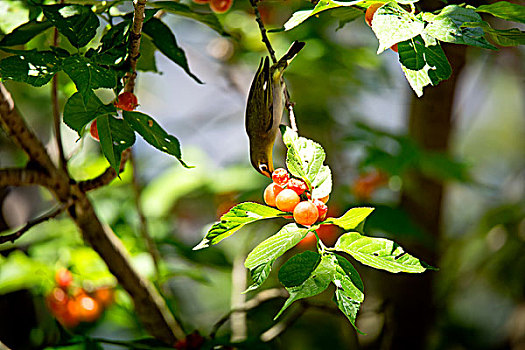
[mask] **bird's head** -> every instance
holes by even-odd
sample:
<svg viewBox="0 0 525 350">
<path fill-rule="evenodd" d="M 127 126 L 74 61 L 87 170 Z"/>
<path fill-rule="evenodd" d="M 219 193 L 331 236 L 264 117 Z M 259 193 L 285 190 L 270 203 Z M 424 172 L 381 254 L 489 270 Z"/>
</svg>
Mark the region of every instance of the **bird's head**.
<svg viewBox="0 0 525 350">
<path fill-rule="evenodd" d="M 271 178 L 272 174 L 274 170 L 272 157 L 273 143 L 269 145 L 255 145 L 251 142 L 250 149 L 250 159 L 253 167 L 260 173 L 265 176 Z"/>
</svg>

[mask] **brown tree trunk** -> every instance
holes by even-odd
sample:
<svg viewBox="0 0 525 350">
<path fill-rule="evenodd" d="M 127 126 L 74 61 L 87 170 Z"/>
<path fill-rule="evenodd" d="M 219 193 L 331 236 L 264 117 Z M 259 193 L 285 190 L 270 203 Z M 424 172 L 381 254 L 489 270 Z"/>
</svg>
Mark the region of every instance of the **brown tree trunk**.
<svg viewBox="0 0 525 350">
<path fill-rule="evenodd" d="M 437 272 L 429 271 L 420 275 L 391 275 L 386 278 L 382 288 L 387 302 L 385 329 L 381 349 L 425 349 L 429 333 L 435 322 L 435 304 L 433 298 L 433 283 Z M 437 86 L 426 88 L 422 98 L 412 97 L 409 116 L 409 135 L 423 150 L 447 152 L 452 128 L 452 113 L 458 77 L 465 63 L 466 46 L 445 44 L 444 48 L 453 70 L 452 76 L 446 81 L 442 82 Z M 411 173 L 402 194 L 402 207 L 408 212 L 409 216 L 432 236 L 434 244 L 427 246 L 411 242 L 400 242 L 406 249 L 434 266 L 439 266 L 439 243 L 441 235 L 440 225 L 442 216 L 443 183 L 429 178 L 418 172 Z"/>
</svg>

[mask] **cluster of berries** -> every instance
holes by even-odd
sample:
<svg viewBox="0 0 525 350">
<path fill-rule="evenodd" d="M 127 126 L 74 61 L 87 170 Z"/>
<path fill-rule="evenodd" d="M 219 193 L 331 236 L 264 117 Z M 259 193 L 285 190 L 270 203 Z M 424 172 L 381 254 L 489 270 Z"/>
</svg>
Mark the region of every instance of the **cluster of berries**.
<svg viewBox="0 0 525 350">
<path fill-rule="evenodd" d="M 233 0 L 193 0 L 194 3 L 201 4 L 209 4 L 210 7 L 213 12 L 221 14 L 226 12 L 231 8 L 233 4 Z"/>
<path fill-rule="evenodd" d="M 328 209 L 327 205 L 325 204 L 328 200 L 328 196 L 321 198 L 312 198 L 311 194 L 308 190 L 307 184 L 302 179 L 291 178 L 287 170 L 283 168 L 278 168 L 272 174 L 273 183 L 267 186 L 264 192 L 264 200 L 267 205 L 276 207 L 280 210 L 288 212 L 293 212 L 293 218 L 299 224 L 309 226 L 317 222 L 325 219 Z"/>
<path fill-rule="evenodd" d="M 46 303 L 49 309 L 61 325 L 67 328 L 73 328 L 83 321 L 87 323 L 96 321 L 101 315 L 105 308 L 109 307 L 114 302 L 114 290 L 109 287 L 100 287 L 89 293 L 81 287 L 72 287 L 73 281 L 73 277 L 70 271 L 66 269 L 60 269 L 55 276 L 56 285 L 46 297 Z"/>
<path fill-rule="evenodd" d="M 116 108 L 128 111 L 133 111 L 138 105 L 138 100 L 136 96 L 131 92 L 122 92 L 118 97 L 113 103 Z M 99 137 L 96 120 L 91 123 L 90 129 L 90 133 L 93 138 L 97 141 L 99 141 Z"/>
</svg>

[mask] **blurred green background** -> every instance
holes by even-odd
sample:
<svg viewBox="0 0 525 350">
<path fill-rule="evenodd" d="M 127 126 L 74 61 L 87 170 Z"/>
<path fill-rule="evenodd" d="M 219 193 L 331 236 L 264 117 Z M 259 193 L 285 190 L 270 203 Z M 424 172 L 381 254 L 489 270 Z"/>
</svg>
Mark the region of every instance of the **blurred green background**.
<svg viewBox="0 0 525 350">
<path fill-rule="evenodd" d="M 404 78 L 395 53 L 391 51 L 376 56 L 377 40 L 362 18 L 338 28 L 343 13 L 327 12 L 288 32 L 276 32 L 269 36 L 279 57 L 294 39 L 307 43 L 284 75 L 291 93 L 300 134 L 324 145 L 335 185 L 328 206 L 333 217 L 352 207 L 366 204 L 377 208 L 365 225 L 366 234 L 391 238 L 440 270 L 419 275 L 392 275 L 355 264 L 365 284 L 365 300 L 356 324 L 367 335 L 357 335 L 345 317 L 329 308 L 309 308 L 287 331 L 270 343 L 259 343 L 258 336 L 274 324 L 272 320 L 285 299 L 274 299 L 247 313 L 247 349 L 525 349 L 525 129 L 524 48 L 505 48 L 495 52 L 473 48 L 446 48 L 458 76 L 436 88 L 426 88 L 424 98 L 418 101 Z M 235 204 L 244 201 L 262 201 L 262 192 L 269 181 L 251 168 L 248 157 L 248 140 L 244 130 L 244 108 L 249 85 L 265 48 L 248 2 L 237 0 L 230 11 L 219 18 L 233 38 L 223 38 L 202 24 L 166 14 L 163 19 L 169 24 L 186 53 L 192 71 L 206 84 L 200 85 L 156 51 L 154 65 L 144 53 L 136 91 L 142 111 L 149 114 L 181 141 L 184 160 L 196 168 L 185 169 L 174 159 L 151 148 L 142 139 L 134 146 L 142 192 L 141 201 L 149 228 L 163 259 L 157 272 L 141 236 L 131 183 L 131 166 L 109 186 L 90 194 L 100 218 L 116 232 L 132 255 L 137 270 L 154 281 L 186 329 L 208 335 L 214 324 L 234 306 L 255 296 L 256 292 L 241 295 L 244 271 L 238 278 L 239 262 L 258 243 L 276 231 L 279 223 L 266 222 L 247 227 L 231 238 L 203 251 L 191 251 L 214 221 Z M 83 243 L 74 224 L 63 216 L 36 227 L 14 243 L 0 245 L 0 340 L 14 349 L 53 348 L 64 333 L 46 308 L 44 298 L 54 286 L 54 272 L 62 266 L 71 269 L 76 284 L 86 289 L 117 284 L 97 255 Z M 117 287 L 116 301 L 96 322 L 83 325 L 72 332 L 98 338 L 128 340 L 146 336 L 135 315 L 129 297 Z M 52 152 L 54 146 L 49 84 L 39 89 L 10 81 L 5 83 L 28 123 Z M 54 205 L 50 194 L 38 188 L 0 188 L 2 231 L 13 230 Z M 97 142 L 87 136 L 78 141 L 75 132 L 62 125 L 70 172 L 78 179 L 92 178 L 108 167 Z M 306 1 L 262 1 L 260 10 L 268 28 L 280 28 L 295 10 L 312 7 Z M 28 10 L 22 1 L 0 1 L 0 29 L 5 33 L 27 20 Z M 0 167 L 23 166 L 25 155 L 1 133 L 0 138 Z M 355 185 L 369 174 L 380 172 L 387 179 L 369 192 L 370 196 L 358 195 Z M 59 76 L 61 106 L 76 89 L 63 75 Z M 30 41 L 27 48 L 43 48 L 51 42 L 52 32 Z M 276 166 L 284 166 L 284 146 L 278 141 L 274 154 Z M 233 335 L 228 322 L 219 331 L 216 337 L 228 339 Z M 331 290 L 315 298 L 316 303 L 330 305 Z M 262 289 L 279 287 L 275 270 Z M 340 232 L 328 231 L 325 243 L 331 244 Z M 96 92 L 108 102 L 112 95 L 104 90 Z M 68 350 L 88 348 L 89 343 L 69 346 Z M 120 349 L 119 345 L 103 344 L 103 349 Z M 131 5 L 125 2 L 118 10 L 130 11 Z M 290 256 L 309 246 L 301 246 L 286 254 Z"/>
</svg>

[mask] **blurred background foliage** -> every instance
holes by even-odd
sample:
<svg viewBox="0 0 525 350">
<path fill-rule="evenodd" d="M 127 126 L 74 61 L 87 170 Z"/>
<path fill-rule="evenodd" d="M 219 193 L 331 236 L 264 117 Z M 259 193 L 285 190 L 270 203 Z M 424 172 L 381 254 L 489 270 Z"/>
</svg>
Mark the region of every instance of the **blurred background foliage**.
<svg viewBox="0 0 525 350">
<path fill-rule="evenodd" d="M 435 249 L 438 257 L 432 263 L 441 270 L 433 273 L 433 295 L 423 299 L 435 309 L 430 332 L 423 337 L 426 349 L 523 349 L 525 329 L 525 145 L 524 48 L 505 48 L 495 53 L 468 47 L 467 62 L 454 92 L 453 125 L 448 153 L 423 150 L 408 132 L 408 116 L 413 93 L 406 82 L 392 50 L 376 56 L 377 40 L 361 18 L 342 26 L 340 22 L 349 13 L 327 12 L 288 32 L 276 32 L 269 36 L 279 56 L 294 39 L 308 43 L 286 72 L 300 133 L 323 144 L 334 178 L 334 190 L 328 204 L 332 217 L 351 207 L 366 204 L 377 208 L 367 222 L 366 233 Z M 266 223 L 246 228 L 218 246 L 196 252 L 191 250 L 218 217 L 240 201 L 262 201 L 262 192 L 268 181 L 250 167 L 244 124 L 244 107 L 250 81 L 265 48 L 248 2 L 237 0 L 231 10 L 219 18 L 232 37 L 221 37 L 202 24 L 166 14 L 164 18 L 186 52 L 191 69 L 205 84 L 199 85 L 144 41 L 138 80 L 137 94 L 141 109 L 154 117 L 182 142 L 184 160 L 196 168 L 183 169 L 177 161 L 137 140 L 136 155 L 146 222 L 163 259 L 157 271 L 140 233 L 140 224 L 133 196 L 130 165 L 113 184 L 90 194 L 100 218 L 116 232 L 130 252 L 137 270 L 154 281 L 187 331 L 198 330 L 205 336 L 238 298 L 233 272 L 236 261 L 277 229 Z M 125 341 L 146 336 L 133 312 L 130 299 L 118 287 L 98 255 L 84 245 L 74 224 L 63 216 L 35 227 L 16 242 L 0 245 L 0 340 L 16 349 L 51 348 L 69 331 L 91 337 Z M 389 322 L 400 322 L 384 316 L 390 306 L 385 273 L 357 265 L 366 289 L 366 299 L 356 323 L 366 334 L 357 336 L 343 315 L 330 309 L 311 308 L 281 336 L 268 345 L 257 342 L 257 336 L 271 326 L 282 299 L 272 300 L 247 313 L 248 340 L 244 348 L 312 349 L 339 348 L 388 349 Z M 97 321 L 66 332 L 51 316 L 43 301 L 54 286 L 54 273 L 63 266 L 71 270 L 76 284 L 88 290 L 101 286 L 114 286 L 117 291 L 115 302 Z M 411 186 L 411 174 L 416 171 L 446 184 L 438 237 L 432 235 L 400 205 L 403 191 Z M 34 88 L 10 81 L 5 83 L 25 118 L 49 149 L 53 149 L 50 87 Z M 54 205 L 50 194 L 37 188 L 2 188 L 1 230 L 13 230 Z M 63 125 L 66 154 L 71 157 L 70 170 L 78 180 L 94 177 L 108 166 L 97 143 L 87 136 L 78 141 L 75 133 Z M 312 6 L 300 0 L 263 1 L 259 9 L 268 28 L 280 28 L 294 11 Z M 4 34 L 28 19 L 27 1 L 0 1 L 0 29 Z M 21 166 L 25 161 L 24 155 L 0 133 L 0 167 Z M 119 349 L 116 344 L 87 342 L 66 349 Z M 27 48 L 43 48 L 52 41 L 50 30 L 28 43 Z M 61 74 L 61 106 L 76 88 Z M 284 146 L 279 142 L 274 152 L 276 167 L 284 165 Z M 320 236 L 330 245 L 341 232 L 329 228 Z M 262 289 L 278 287 L 277 274 L 272 274 Z M 219 330 L 217 337 L 228 339 L 231 333 L 228 323 Z M 317 303 L 327 303 L 331 291 L 314 298 Z M 132 10 L 129 1 L 113 9 L 124 12 Z M 96 93 L 107 102 L 112 96 L 102 89 Z M 416 323 L 430 316 L 422 312 L 411 320 Z M 287 254 L 309 248 L 307 241 Z M 418 194 L 423 202 L 427 193 Z"/>
</svg>

